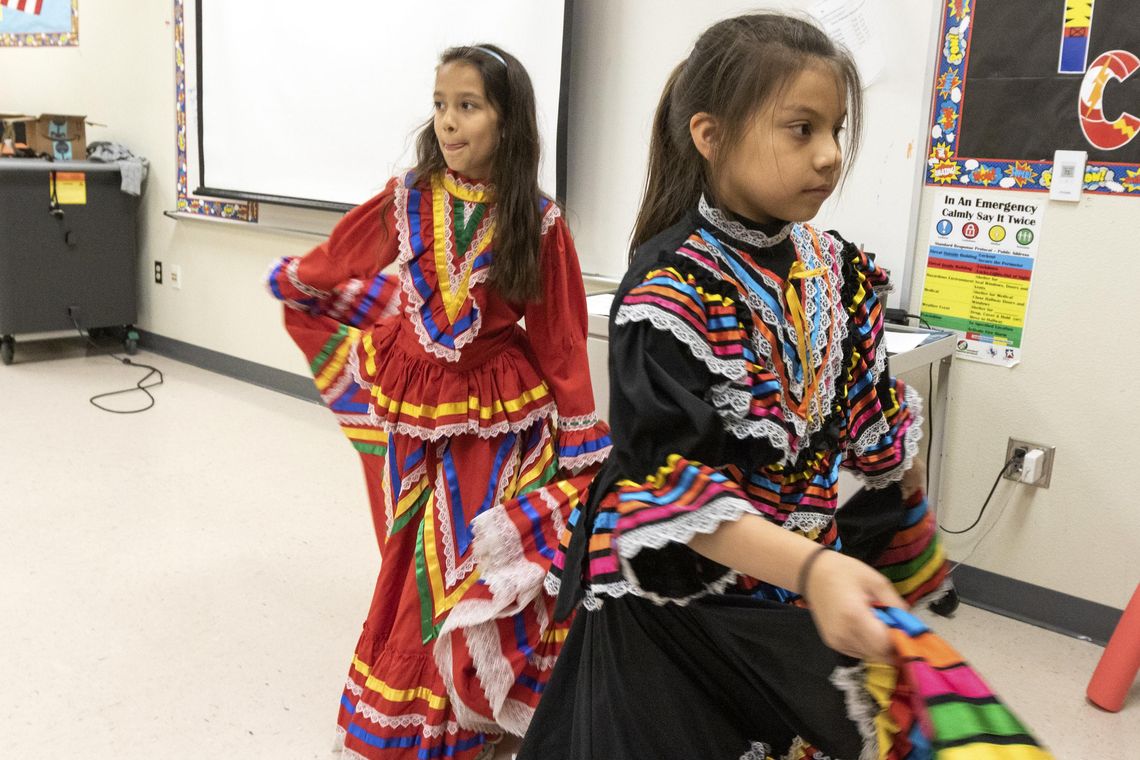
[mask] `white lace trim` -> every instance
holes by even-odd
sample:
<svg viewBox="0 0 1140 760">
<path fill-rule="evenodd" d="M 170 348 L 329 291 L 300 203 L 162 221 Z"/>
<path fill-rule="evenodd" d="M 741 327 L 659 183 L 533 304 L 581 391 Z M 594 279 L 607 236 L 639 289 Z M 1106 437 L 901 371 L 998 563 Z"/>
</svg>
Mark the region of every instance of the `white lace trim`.
<svg viewBox="0 0 1140 760">
<path fill-rule="evenodd" d="M 569 417 L 558 415 L 558 429 L 569 432 L 574 431 L 589 430 L 598 424 L 599 420 L 596 412 L 585 415 Z"/>
<path fill-rule="evenodd" d="M 323 299 L 329 297 L 329 292 L 308 285 L 301 281 L 298 275 L 299 266 L 302 259 L 301 257 L 296 257 L 291 259 L 285 268 L 285 273 L 289 282 L 294 288 L 307 295 L 314 298 Z"/>
<path fill-rule="evenodd" d="M 883 436 L 887 435 L 890 431 L 890 425 L 884 416 L 880 415 L 871 425 L 864 429 L 857 440 L 850 447 L 851 451 L 857 456 L 863 456 L 868 449 L 879 443 Z"/>
<path fill-rule="evenodd" d="M 769 744 L 757 741 L 751 742 L 750 747 L 738 760 L 769 760 L 771 749 Z"/>
<path fill-rule="evenodd" d="M 339 322 L 344 322 L 342 318 L 346 312 L 352 305 L 353 301 L 363 288 L 363 281 L 357 278 L 353 278 L 348 281 L 340 288 L 336 291 L 336 298 L 332 306 L 328 311 L 328 315 Z"/>
<path fill-rule="evenodd" d="M 648 320 L 654 328 L 671 334 L 688 348 L 694 357 L 704 362 L 710 371 L 732 380 L 742 379 L 747 371 L 743 360 L 737 359 L 727 360 L 716 357 L 707 341 L 679 318 L 649 304 L 623 304 L 619 308 L 614 321 L 615 325 L 620 325 Z"/>
<path fill-rule="evenodd" d="M 550 229 L 554 226 L 555 222 L 561 215 L 561 211 L 556 202 L 551 201 L 542 219 L 540 231 L 540 237 L 545 236 Z"/>
<path fill-rule="evenodd" d="M 370 380 L 364 378 L 360 365 L 360 347 L 359 343 L 355 350 L 350 351 L 346 365 L 348 372 L 347 372 L 361 389 L 369 392 L 369 410 L 368 415 L 373 425 L 382 422 L 381 418 L 376 414 L 372 400 L 371 392 L 372 384 Z"/>
<path fill-rule="evenodd" d="M 687 543 L 698 534 L 712 534 L 724 523 L 737 521 L 746 514 L 761 514 L 749 501 L 738 497 L 721 495 L 714 498 L 695 510 L 675 516 L 662 523 L 639 527 L 623 532 L 620 537 L 615 537 L 616 551 L 622 559 L 632 558 L 644 549 L 660 549 L 671 543 Z"/>
<path fill-rule="evenodd" d="M 710 390 L 710 401 L 719 416 L 726 431 L 741 440 L 754 439 L 766 439 L 771 445 L 782 453 L 781 464 L 787 464 L 794 459 L 789 433 L 786 427 L 770 419 L 744 419 L 748 413 L 752 398 L 751 393 L 729 381 L 715 385 Z"/>
<path fill-rule="evenodd" d="M 427 738 L 437 738 L 446 734 L 456 735 L 460 729 L 457 722 L 452 720 L 440 725 L 429 725 L 427 715 L 416 713 L 409 713 L 395 716 L 382 713 L 372 706 L 360 700 L 356 707 L 356 714 L 363 716 L 371 722 L 386 728 L 405 729 L 411 727 L 420 727 L 420 733 Z"/>
<path fill-rule="evenodd" d="M 539 490 L 540 497 L 550 512 L 554 534 L 560 539 L 563 532 L 567 527 L 567 523 L 561 512 L 561 506 L 558 501 L 551 493 L 549 487 Z"/>
<path fill-rule="evenodd" d="M 880 711 L 880 707 L 871 694 L 866 690 L 866 666 L 862 663 L 848 667 L 837 667 L 830 677 L 831 683 L 844 694 L 848 717 L 855 725 L 863 741 L 863 747 L 858 760 L 876 760 L 880 757 L 878 736 L 875 725 L 875 719 Z"/>
<path fill-rule="evenodd" d="M 710 205 L 703 193 L 698 204 L 698 211 L 706 220 L 724 233 L 738 240 L 749 243 L 758 247 L 770 247 L 779 243 L 787 237 L 792 226 L 791 222 L 787 224 L 775 235 L 769 236 L 759 230 L 748 228 L 741 223 L 728 217 L 723 211 Z"/>
<path fill-rule="evenodd" d="M 709 400 L 722 416 L 729 416 L 733 418 L 742 418 L 747 415 L 751 405 L 752 395 L 747 389 L 733 385 L 732 381 L 726 381 L 712 386 L 709 391 Z"/>
<path fill-rule="evenodd" d="M 874 383 L 877 383 L 886 367 L 888 359 L 888 352 L 885 339 L 881 339 L 877 349 L 873 368 L 872 369 L 872 378 Z"/>
<path fill-rule="evenodd" d="M 682 598 L 662 596 L 644 588 L 639 581 L 629 560 L 643 549 L 659 549 L 671 543 L 688 543 L 696 534 L 712 534 L 723 522 L 736 521 L 746 514 L 759 514 L 753 505 L 739 497 L 723 496 L 714 499 L 697 510 L 671 519 L 666 523 L 638 528 L 623 533 L 620 538 L 615 538 L 615 546 L 625 578 L 623 582 L 608 584 L 590 585 L 586 591 L 587 601 L 592 594 L 598 607 L 587 607 L 593 609 L 600 607 L 599 595 L 614 597 L 632 593 L 659 605 L 670 604 L 685 605 L 697 598 L 721 593 L 737 579 L 738 573 L 729 567 L 719 578 L 705 584 L 701 591 Z"/>
<path fill-rule="evenodd" d="M 494 618 L 488 618 L 485 622 L 460 625 L 451 621 L 463 602 L 450 612 L 433 647 L 437 667 L 443 679 L 459 726 L 466 729 L 494 733 L 510 732 L 522 737 L 533 715 L 533 709 L 522 703 L 506 697 L 516 678 L 509 660 L 502 653 L 499 631 Z M 463 640 L 471 657 L 476 675 L 494 714 L 489 718 L 464 702 L 456 691 L 452 670 L 451 639 L 458 628 L 463 628 Z"/>
<path fill-rule="evenodd" d="M 679 606 L 686 606 L 693 601 L 707 596 L 723 594 L 728 587 L 735 583 L 740 574 L 730 568 L 726 573 L 714 580 L 705 584 L 703 589 L 693 594 L 683 597 L 666 597 L 644 589 L 636 583 L 627 580 L 610 584 L 592 585 L 586 590 L 583 604 L 589 609 L 600 609 L 604 598 L 615 598 L 630 593 L 660 606 L 671 604 Z M 624 574 L 633 576 L 628 560 L 619 558 Z"/>
<path fill-rule="evenodd" d="M 472 730 L 483 730 L 488 727 L 493 731 L 497 729 L 491 722 L 464 703 L 458 696 L 455 689 L 451 641 L 451 632 L 441 633 L 436 639 L 432 648 L 437 668 L 450 699 L 450 705 L 456 717 L 457 722 L 463 727 Z"/>
<path fill-rule="evenodd" d="M 612 444 L 595 451 L 571 457 L 559 457 L 559 469 L 575 474 L 578 474 L 589 466 L 603 462 L 608 458 L 612 451 Z"/>
<path fill-rule="evenodd" d="M 786 529 L 805 534 L 817 534 L 830 526 L 834 519 L 834 513 L 822 513 L 803 510 L 790 513 L 782 525 Z"/>
<path fill-rule="evenodd" d="M 505 507 L 501 503 L 474 518 L 472 525 L 474 536 L 473 551 L 482 581 L 486 583 L 497 605 L 494 611 L 485 611 L 492 617 L 516 614 L 530 604 L 541 592 L 546 571 L 544 567 L 527 560 L 520 536 Z"/>
<path fill-rule="evenodd" d="M 543 584 L 544 589 L 549 596 L 556 597 L 560 591 L 561 583 L 560 578 L 551 571 L 546 574 Z"/>
<path fill-rule="evenodd" d="M 680 598 L 667 598 L 645 591 L 628 580 L 622 580 L 611 583 L 599 584 L 590 584 L 584 581 L 582 606 L 587 610 L 594 611 L 601 609 L 606 598 L 617 598 L 630 594 L 648 599 L 659 605 L 670 604 L 685 606 L 694 600 L 712 594 L 722 594 L 737 578 L 739 574 L 731 570 L 720 578 L 706 585 L 704 589 L 692 595 Z M 557 597 L 561 587 L 561 580 L 551 571 L 544 580 L 544 586 L 548 596 Z"/>
<path fill-rule="evenodd" d="M 440 539 L 443 546 L 445 591 L 456 586 L 474 570 L 475 558 L 471 552 L 467 558 L 457 565 L 455 552 L 456 548 L 453 537 L 452 508 L 448 501 L 450 494 L 443 464 L 443 454 L 448 442 L 439 442 L 436 458 L 439 463 L 436 475 L 434 493 L 438 499 L 440 494 L 445 495 L 442 509 L 436 508 L 435 513 L 438 517 L 437 523 Z"/>
<path fill-rule="evenodd" d="M 520 436 L 516 436 L 510 455 L 506 459 L 500 472 L 499 481 L 496 486 L 494 503 L 498 504 L 508 498 L 508 491 L 516 476 L 516 472 L 525 471 L 519 468 L 519 460 L 521 459 L 522 441 Z M 544 425 L 544 437 L 548 428 Z"/>
<path fill-rule="evenodd" d="M 528 428 L 541 419 L 552 418 L 556 405 L 552 402 L 533 411 L 518 421 L 506 421 L 488 426 L 481 425 L 478 421 L 472 420 L 430 428 L 399 422 L 394 424 L 377 414 L 373 421 L 376 426 L 383 426 L 388 432 L 432 442 L 465 434 L 476 435 L 484 440 L 508 433 L 517 433 Z"/>
<path fill-rule="evenodd" d="M 350 356 L 356 353 L 357 345 L 351 345 L 348 351 L 349 357 L 347 357 L 345 363 L 340 369 L 334 382 L 321 392 L 321 397 L 329 407 L 346 392 L 349 386 L 353 384 L 353 380 L 352 373 L 348 365 Z"/>
<path fill-rule="evenodd" d="M 484 194 L 493 195 L 494 191 L 494 187 L 491 183 L 473 182 L 463 179 L 449 169 L 445 170 L 445 172 L 451 182 L 471 195 Z M 447 197 L 451 197 L 451 193 L 446 193 Z"/>
<path fill-rule="evenodd" d="M 274 299 L 278 300 L 286 307 L 302 313 L 311 313 L 311 307 L 291 298 L 285 297 L 280 297 L 273 291 L 272 282 L 273 276 L 279 266 L 288 261 L 290 261 L 290 257 L 281 257 L 273 262 L 269 267 L 262 281 L 267 291 Z M 295 258 L 291 261 L 299 261 L 299 259 Z"/>
<path fill-rule="evenodd" d="M 869 489 L 875 490 L 883 488 L 901 480 L 905 472 L 910 469 L 919 450 L 919 443 L 923 435 L 923 401 L 920 395 L 914 387 L 908 385 L 904 396 L 905 402 L 910 411 L 912 418 L 912 422 L 905 435 L 903 445 L 904 459 L 899 465 L 887 472 L 874 476 L 863 476 L 864 485 Z"/>
</svg>

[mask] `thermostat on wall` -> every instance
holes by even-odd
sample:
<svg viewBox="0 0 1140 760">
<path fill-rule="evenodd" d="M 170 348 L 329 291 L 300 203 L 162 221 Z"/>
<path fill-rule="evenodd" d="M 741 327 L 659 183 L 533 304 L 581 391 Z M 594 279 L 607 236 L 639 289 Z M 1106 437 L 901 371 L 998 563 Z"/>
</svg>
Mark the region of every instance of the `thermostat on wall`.
<svg viewBox="0 0 1140 760">
<path fill-rule="evenodd" d="M 1075 202 L 1080 200 L 1084 181 L 1087 151 L 1056 150 L 1055 152 L 1050 189 L 1050 199 Z"/>
</svg>

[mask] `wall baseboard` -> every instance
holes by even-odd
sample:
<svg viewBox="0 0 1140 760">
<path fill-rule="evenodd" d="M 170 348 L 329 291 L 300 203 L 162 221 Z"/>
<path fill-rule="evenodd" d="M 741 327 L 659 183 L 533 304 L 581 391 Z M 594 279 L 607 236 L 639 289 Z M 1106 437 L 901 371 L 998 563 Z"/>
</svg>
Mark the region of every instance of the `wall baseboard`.
<svg viewBox="0 0 1140 760">
<path fill-rule="evenodd" d="M 140 346 L 155 353 L 204 369 L 314 403 L 322 403 L 311 377 L 292 373 L 250 361 L 150 332 L 139 330 Z"/>
<path fill-rule="evenodd" d="M 1123 613 L 1118 609 L 962 564 L 954 570 L 953 578 L 960 597 L 964 603 L 1059 633 L 1105 645 Z M 253 362 L 160 335 L 140 330 L 140 346 L 157 353 L 214 372 L 314 403 L 322 403 L 311 378 Z"/>
<path fill-rule="evenodd" d="M 1043 628 L 1080 639 L 1086 639 L 1104 647 L 1122 616 L 1122 610 L 966 565 L 955 568 L 952 576 L 960 598 L 964 603 Z"/>
</svg>

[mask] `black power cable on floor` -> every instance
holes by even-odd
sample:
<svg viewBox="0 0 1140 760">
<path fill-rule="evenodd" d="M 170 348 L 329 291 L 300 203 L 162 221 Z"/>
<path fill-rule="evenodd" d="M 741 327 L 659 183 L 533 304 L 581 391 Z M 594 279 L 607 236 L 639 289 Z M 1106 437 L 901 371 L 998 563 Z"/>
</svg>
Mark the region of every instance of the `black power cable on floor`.
<svg viewBox="0 0 1140 760">
<path fill-rule="evenodd" d="M 150 365 L 132 361 L 129 357 L 121 356 L 112 351 L 107 354 L 111 358 L 125 365 L 148 370 L 147 374 L 138 381 L 135 386 L 116 391 L 99 394 L 90 398 L 89 403 L 103 411 L 116 414 L 134 414 L 146 411 L 155 406 L 156 400 L 149 389 L 164 384 L 164 374 L 157 368 Z M 145 393 L 149 401 L 146 406 L 137 409 L 125 410 L 117 410 L 101 405 L 98 400 L 130 393 L 139 392 Z M 68 315 L 79 335 L 86 340 L 89 345 L 97 350 L 104 350 L 93 341 L 89 334 L 82 329 L 70 308 L 68 308 Z M 146 382 L 157 375 L 157 381 L 150 383 Z"/>
<path fill-rule="evenodd" d="M 1000 481 L 1014 463 L 1018 460 L 1019 456 L 1016 452 L 1003 466 L 992 486 L 976 518 L 970 526 L 962 530 L 950 530 L 939 524 L 939 529 L 948 534 L 957 535 L 965 534 L 977 526 L 981 520 Z M 1021 458 L 1025 455 L 1021 453 Z"/>
</svg>

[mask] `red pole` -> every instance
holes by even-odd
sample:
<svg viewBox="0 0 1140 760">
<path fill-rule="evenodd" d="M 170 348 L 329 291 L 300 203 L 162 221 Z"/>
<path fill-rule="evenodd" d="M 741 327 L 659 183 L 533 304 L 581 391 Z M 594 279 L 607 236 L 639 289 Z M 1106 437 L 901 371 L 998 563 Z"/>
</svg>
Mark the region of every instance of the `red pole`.
<svg viewBox="0 0 1140 760">
<path fill-rule="evenodd" d="M 1111 637 L 1089 683 L 1086 693 L 1089 700 L 1099 707 L 1112 712 L 1119 712 L 1140 668 L 1140 586 L 1139 584 Z"/>
</svg>

